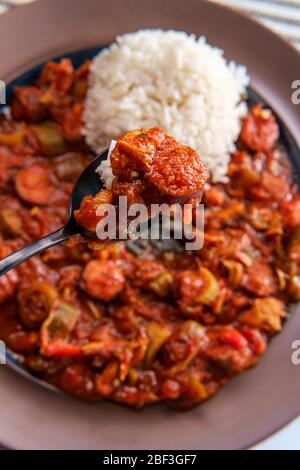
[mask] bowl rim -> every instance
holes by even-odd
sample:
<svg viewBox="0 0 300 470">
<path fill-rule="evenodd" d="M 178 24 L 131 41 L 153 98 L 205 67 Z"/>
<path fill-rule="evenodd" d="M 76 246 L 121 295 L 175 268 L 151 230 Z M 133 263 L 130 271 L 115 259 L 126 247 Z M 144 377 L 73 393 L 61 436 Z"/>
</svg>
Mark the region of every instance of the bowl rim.
<svg viewBox="0 0 300 470">
<path fill-rule="evenodd" d="M 13 74 L 8 75 L 10 80 L 19 77 L 22 72 L 21 71 L 29 70 L 41 63 L 45 62 L 55 56 L 67 55 L 72 52 L 84 49 L 88 47 L 84 47 L 80 49 L 61 48 L 63 50 L 56 50 L 54 55 L 48 51 L 45 56 L 35 59 L 28 67 L 18 70 Z M 15 9 L 10 10 L 4 14 L 4 15 L 8 21 L 8 17 L 13 18 L 22 14 L 25 9 L 40 8 L 42 4 L 46 6 L 52 3 L 48 0 L 39 0 L 39 2 L 23 5 Z M 273 430 L 263 433 L 252 442 L 245 447 L 250 447 L 260 442 L 284 427 L 287 424 L 295 418 L 295 412 L 291 412 L 289 416 L 279 425 L 274 426 Z M 285 40 L 264 26 L 255 21 L 256 27 L 267 32 L 269 36 L 272 35 L 276 41 L 280 40 L 284 45 L 297 54 L 298 61 L 300 64 L 300 56 L 297 50 Z M 246 19 L 253 23 L 253 20 L 248 18 L 247 16 L 226 6 L 213 3 L 214 8 L 224 12 L 230 10 L 234 16 Z M 284 123 L 292 136 L 293 134 L 288 123 Z M 203 4 L 208 4 L 212 7 L 212 3 L 205 0 L 201 0 Z M 297 416 L 300 412 L 300 403 L 297 410 Z M 0 25 L 3 18 L 1 14 L 0 21 Z M 99 46 L 93 44 L 91 48 Z M 43 386 L 45 386 L 45 382 L 42 380 Z M 57 0 L 52 0 L 52 2 L 57 2 Z M 28 375 L 32 378 L 31 374 Z M 298 149 L 299 147 L 299 141 L 298 143 Z"/>
</svg>

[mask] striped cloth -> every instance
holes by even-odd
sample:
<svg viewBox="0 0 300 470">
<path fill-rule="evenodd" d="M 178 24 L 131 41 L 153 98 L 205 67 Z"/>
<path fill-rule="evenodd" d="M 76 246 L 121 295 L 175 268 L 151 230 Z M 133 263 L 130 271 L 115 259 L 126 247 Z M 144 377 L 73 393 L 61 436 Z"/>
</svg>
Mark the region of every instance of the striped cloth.
<svg viewBox="0 0 300 470">
<path fill-rule="evenodd" d="M 4 13 L 6 11 L 10 8 L 14 7 L 34 1 L 35 0 L 0 0 L 0 13 Z"/>
<path fill-rule="evenodd" d="M 253 17 L 291 42 L 300 52 L 300 0 L 209 0 L 222 4 L 227 5 L 236 9 Z M 8 8 L 31 2 L 32 0 L 0 0 L 0 13 L 5 12 Z"/>
<path fill-rule="evenodd" d="M 235 8 L 240 11 L 253 17 L 265 25 L 291 42 L 300 52 L 300 0 L 210 0 L 215 2 Z"/>
</svg>

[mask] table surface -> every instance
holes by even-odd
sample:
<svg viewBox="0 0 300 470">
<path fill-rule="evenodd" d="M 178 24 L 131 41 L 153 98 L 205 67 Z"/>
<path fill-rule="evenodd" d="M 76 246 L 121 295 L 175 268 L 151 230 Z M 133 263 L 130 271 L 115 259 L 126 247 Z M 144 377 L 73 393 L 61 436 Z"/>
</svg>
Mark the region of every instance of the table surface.
<svg viewBox="0 0 300 470">
<path fill-rule="evenodd" d="M 300 51 L 300 0 L 210 0 L 212 1 L 229 6 L 251 16 L 276 32 L 281 35 Z M 300 416 L 283 429 L 258 445 L 253 449 L 260 450 L 300 450 Z M 10 8 L 14 8 L 22 4 L 29 3 L 34 0 L 10 0 L 0 1 L 0 13 L 4 13 Z"/>
</svg>

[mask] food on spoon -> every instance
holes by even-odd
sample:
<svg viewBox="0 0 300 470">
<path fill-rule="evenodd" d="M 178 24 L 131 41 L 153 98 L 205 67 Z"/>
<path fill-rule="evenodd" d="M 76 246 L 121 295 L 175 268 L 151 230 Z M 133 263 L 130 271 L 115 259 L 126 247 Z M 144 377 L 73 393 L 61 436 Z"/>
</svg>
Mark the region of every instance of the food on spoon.
<svg viewBox="0 0 300 470">
<path fill-rule="evenodd" d="M 128 132 L 119 138 L 110 156 L 110 161 L 113 177 L 111 188 L 102 190 L 93 197 L 87 196 L 83 199 L 80 209 L 75 212 L 76 221 L 87 230 L 95 233 L 97 224 L 102 219 L 96 213 L 102 203 L 111 203 L 117 206 L 119 195 L 127 196 L 127 202 L 129 206 L 135 202 L 142 203 L 148 206 L 153 203 L 165 203 L 169 204 L 191 202 L 195 204 L 201 200 L 204 187 L 209 175 L 208 169 L 195 150 L 180 144 L 161 129 L 157 128 L 150 128 Z"/>
</svg>

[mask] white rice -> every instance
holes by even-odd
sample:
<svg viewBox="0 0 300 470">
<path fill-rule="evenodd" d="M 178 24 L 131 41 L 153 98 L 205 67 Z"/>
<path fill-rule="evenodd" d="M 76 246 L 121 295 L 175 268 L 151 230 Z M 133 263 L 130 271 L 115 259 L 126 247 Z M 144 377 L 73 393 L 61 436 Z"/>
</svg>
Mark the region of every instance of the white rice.
<svg viewBox="0 0 300 470">
<path fill-rule="evenodd" d="M 113 140 L 112 140 L 110 145 L 109 148 L 107 159 L 102 161 L 100 165 L 97 168 L 95 172 L 99 174 L 100 178 L 104 184 L 104 187 L 109 190 L 111 189 L 113 180 L 114 178 L 112 171 L 112 169 L 110 163 L 110 156 L 116 145 L 117 141 Z"/>
<path fill-rule="evenodd" d="M 90 70 L 88 91 L 85 105 L 83 133 L 87 142 L 95 152 L 100 152 L 109 145 L 112 139 L 116 138 L 126 131 L 144 127 L 161 127 L 181 143 L 188 145 L 197 150 L 210 169 L 214 181 L 226 181 L 226 176 L 230 152 L 234 150 L 234 144 L 240 132 L 241 119 L 247 112 L 246 103 L 242 99 L 249 81 L 246 68 L 233 62 L 227 62 L 223 55 L 223 51 L 208 45 L 203 37 L 198 38 L 183 32 L 155 30 L 144 30 L 118 37 L 115 43 L 95 57 Z"/>
</svg>

